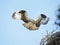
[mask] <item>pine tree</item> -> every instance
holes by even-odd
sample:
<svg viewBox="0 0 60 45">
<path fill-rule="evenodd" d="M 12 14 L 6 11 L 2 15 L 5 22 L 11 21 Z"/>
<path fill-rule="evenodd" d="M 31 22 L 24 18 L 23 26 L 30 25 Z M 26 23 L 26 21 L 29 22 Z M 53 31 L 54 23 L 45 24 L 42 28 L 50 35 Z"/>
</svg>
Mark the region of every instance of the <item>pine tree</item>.
<svg viewBox="0 0 60 45">
<path fill-rule="evenodd" d="M 56 15 L 57 19 L 56 18 L 55 24 L 59 26 L 60 28 L 60 5 L 57 11 L 58 14 Z"/>
</svg>

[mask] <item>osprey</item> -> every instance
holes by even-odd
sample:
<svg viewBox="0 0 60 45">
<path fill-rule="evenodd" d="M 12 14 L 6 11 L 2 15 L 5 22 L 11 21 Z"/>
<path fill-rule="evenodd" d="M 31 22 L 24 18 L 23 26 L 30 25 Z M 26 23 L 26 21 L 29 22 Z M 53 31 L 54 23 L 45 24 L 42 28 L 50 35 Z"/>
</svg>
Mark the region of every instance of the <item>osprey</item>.
<svg viewBox="0 0 60 45">
<path fill-rule="evenodd" d="M 26 11 L 25 10 L 22 10 L 14 12 L 12 16 L 14 20 L 15 19 L 20 20 L 24 21 L 24 22 L 23 26 L 30 30 L 38 30 L 41 24 L 45 25 L 46 24 L 48 23 L 49 19 L 48 17 L 43 14 L 39 14 L 41 15 L 35 20 L 28 18 L 28 15 Z"/>
</svg>

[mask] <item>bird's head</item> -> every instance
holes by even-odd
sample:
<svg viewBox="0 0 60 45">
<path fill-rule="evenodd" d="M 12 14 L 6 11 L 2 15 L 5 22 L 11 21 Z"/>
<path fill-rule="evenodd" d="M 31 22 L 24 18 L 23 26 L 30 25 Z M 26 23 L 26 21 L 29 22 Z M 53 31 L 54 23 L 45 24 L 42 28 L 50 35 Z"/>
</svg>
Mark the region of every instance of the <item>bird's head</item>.
<svg viewBox="0 0 60 45">
<path fill-rule="evenodd" d="M 25 10 L 22 10 L 14 12 L 12 16 L 14 20 L 15 19 L 19 20 L 23 17 L 22 16 L 26 11 Z"/>
</svg>

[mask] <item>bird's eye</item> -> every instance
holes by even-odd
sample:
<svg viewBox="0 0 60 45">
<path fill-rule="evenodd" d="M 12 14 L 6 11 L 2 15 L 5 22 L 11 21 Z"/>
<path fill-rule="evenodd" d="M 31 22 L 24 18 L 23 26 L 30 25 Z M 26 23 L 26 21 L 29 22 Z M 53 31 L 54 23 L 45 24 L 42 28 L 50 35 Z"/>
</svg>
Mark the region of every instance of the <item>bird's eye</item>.
<svg viewBox="0 0 60 45">
<path fill-rule="evenodd" d="M 21 13 L 21 11 L 17 12 L 20 13 Z"/>
<path fill-rule="evenodd" d="M 21 11 L 18 12 L 22 14 L 26 12 L 25 10 L 21 10 Z"/>
</svg>

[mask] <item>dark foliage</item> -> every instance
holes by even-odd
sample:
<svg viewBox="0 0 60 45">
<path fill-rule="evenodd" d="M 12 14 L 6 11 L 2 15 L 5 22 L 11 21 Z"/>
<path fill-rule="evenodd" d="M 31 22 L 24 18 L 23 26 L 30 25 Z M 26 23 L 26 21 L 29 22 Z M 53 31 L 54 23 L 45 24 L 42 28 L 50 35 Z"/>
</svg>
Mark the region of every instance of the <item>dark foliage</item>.
<svg viewBox="0 0 60 45">
<path fill-rule="evenodd" d="M 58 13 L 56 17 L 57 17 L 57 20 L 55 22 L 56 25 L 60 26 L 60 21 L 59 23 L 60 17 L 60 6 L 57 11 Z M 57 22 L 58 22 L 58 23 L 57 24 Z"/>
<path fill-rule="evenodd" d="M 52 40 L 51 40 L 45 44 L 48 45 L 60 45 L 60 32 L 57 32 L 53 34 L 53 36 L 52 34 L 50 38 L 52 38 Z"/>
</svg>

